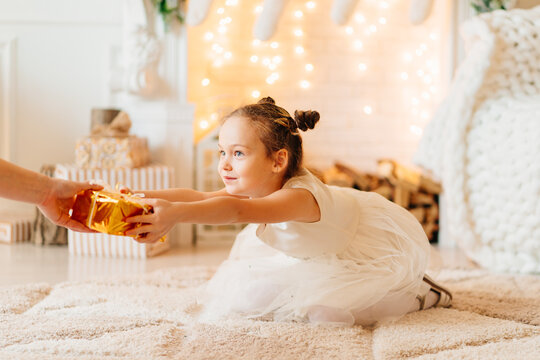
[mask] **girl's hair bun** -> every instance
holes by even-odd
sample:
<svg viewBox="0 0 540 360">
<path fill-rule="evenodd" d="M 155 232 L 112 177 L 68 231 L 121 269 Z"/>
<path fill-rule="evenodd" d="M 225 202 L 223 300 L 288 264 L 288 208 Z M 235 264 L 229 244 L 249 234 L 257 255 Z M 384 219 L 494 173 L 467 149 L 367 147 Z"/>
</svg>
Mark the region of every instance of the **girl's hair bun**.
<svg viewBox="0 0 540 360">
<path fill-rule="evenodd" d="M 320 114 L 316 111 L 309 110 L 307 111 L 296 110 L 294 114 L 294 121 L 296 122 L 297 128 L 303 131 L 307 131 L 309 129 L 313 129 L 320 118 Z"/>
<path fill-rule="evenodd" d="M 265 97 L 261 99 L 260 99 L 257 104 L 270 104 L 275 105 L 275 100 L 270 97 Z"/>
</svg>

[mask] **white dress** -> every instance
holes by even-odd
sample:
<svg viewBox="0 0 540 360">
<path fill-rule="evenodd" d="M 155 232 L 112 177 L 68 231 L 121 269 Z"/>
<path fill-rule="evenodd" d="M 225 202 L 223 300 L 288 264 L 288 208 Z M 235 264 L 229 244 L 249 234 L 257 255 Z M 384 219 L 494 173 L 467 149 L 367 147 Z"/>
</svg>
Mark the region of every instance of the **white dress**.
<svg viewBox="0 0 540 360">
<path fill-rule="evenodd" d="M 306 315 L 311 306 L 323 306 L 351 311 L 358 311 L 369 308 L 385 298 L 405 295 L 414 297 L 422 291 L 422 279 L 428 264 L 430 249 L 428 240 L 421 226 L 411 213 L 376 193 L 326 185 L 306 170 L 301 170 L 300 175 L 292 178 L 284 184 L 283 188 L 304 188 L 312 193 L 320 207 L 321 219 L 316 223 L 289 222 L 269 224 L 249 224 L 237 237 L 228 259 L 223 262 L 213 277 L 204 287 L 198 299 L 203 306 L 202 318 L 208 320 L 237 315 L 252 318 L 271 318 L 275 320 L 306 320 Z"/>
</svg>

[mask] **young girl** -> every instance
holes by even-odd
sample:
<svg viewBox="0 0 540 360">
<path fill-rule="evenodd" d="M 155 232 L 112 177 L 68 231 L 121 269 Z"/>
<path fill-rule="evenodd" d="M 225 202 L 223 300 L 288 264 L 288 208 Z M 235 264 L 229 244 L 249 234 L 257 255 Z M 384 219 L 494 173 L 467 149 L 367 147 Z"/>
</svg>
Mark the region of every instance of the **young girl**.
<svg viewBox="0 0 540 360">
<path fill-rule="evenodd" d="M 237 237 L 229 256 L 206 286 L 200 300 L 204 305 L 204 317 L 212 319 L 235 314 L 247 317 L 354 325 L 369 325 L 382 320 L 396 318 L 410 312 L 435 306 L 450 306 L 451 293 L 425 275 L 430 249 L 427 238 L 420 224 L 408 211 L 375 193 L 325 185 L 302 167 L 302 140 L 298 132 L 314 128 L 320 117 L 316 111 L 295 111 L 294 118 L 270 98 L 265 98 L 257 103 L 239 108 L 225 118 L 219 134 L 219 173 L 225 185 L 221 191 L 206 193 L 183 189 L 144 192 L 146 197 L 159 198 L 144 200 L 155 208 L 153 214 L 128 218 L 127 222 L 141 222 L 147 224 L 129 231 L 128 235 L 148 234 L 139 240 L 152 242 L 162 237 L 178 222 L 212 224 L 250 223 Z"/>
</svg>

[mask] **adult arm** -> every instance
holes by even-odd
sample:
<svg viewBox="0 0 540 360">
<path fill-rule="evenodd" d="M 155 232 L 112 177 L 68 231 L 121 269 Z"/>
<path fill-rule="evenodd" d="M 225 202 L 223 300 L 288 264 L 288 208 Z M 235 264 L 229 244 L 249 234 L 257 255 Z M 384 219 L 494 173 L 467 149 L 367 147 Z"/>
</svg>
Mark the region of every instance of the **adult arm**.
<svg viewBox="0 0 540 360">
<path fill-rule="evenodd" d="M 88 183 L 76 182 L 65 180 L 51 178 L 42 174 L 31 171 L 10 163 L 4 160 L 0 159 L 0 197 L 29 203 L 36 204 L 43 214 L 54 223 L 77 231 L 90 231 L 87 227 L 74 220 L 69 217 L 69 212 L 74 202 L 74 196 L 79 192 L 86 189 L 99 190 L 103 188 L 98 185 L 92 185 Z"/>
</svg>

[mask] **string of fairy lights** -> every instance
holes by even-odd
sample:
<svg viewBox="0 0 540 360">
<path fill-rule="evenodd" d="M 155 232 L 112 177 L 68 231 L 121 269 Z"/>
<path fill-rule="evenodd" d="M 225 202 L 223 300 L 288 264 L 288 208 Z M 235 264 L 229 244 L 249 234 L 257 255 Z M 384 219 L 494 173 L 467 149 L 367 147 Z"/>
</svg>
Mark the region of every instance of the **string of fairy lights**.
<svg viewBox="0 0 540 360">
<path fill-rule="evenodd" d="M 203 43 L 208 45 L 207 55 L 211 70 L 200 79 L 200 86 L 210 88 L 213 84 L 212 75 L 221 68 L 233 62 L 255 66 L 265 82 L 258 87 L 251 88 L 245 96 L 259 99 L 262 93 L 274 93 L 267 88 L 284 81 L 281 71 L 282 65 L 295 62 L 300 70 L 294 73 L 297 78 L 296 85 L 300 91 L 309 91 L 315 84 L 311 75 L 318 71 L 316 59 L 311 57 L 304 45 L 306 19 L 319 5 L 317 1 L 293 2 L 287 6 L 282 17 L 289 16 L 292 22 L 292 33 L 282 42 L 276 40 L 262 41 L 255 39 L 251 41 L 250 51 L 235 49 L 229 35 L 231 27 L 234 23 L 234 14 L 240 11 L 246 11 L 246 0 L 241 6 L 241 0 L 226 0 L 224 4 L 214 9 L 216 22 L 210 25 L 202 36 Z M 440 72 L 437 54 L 433 49 L 439 39 L 438 30 L 430 30 L 425 39 L 414 48 L 403 51 L 398 59 L 400 70 L 395 73 L 396 83 L 406 89 L 415 89 L 407 92 L 404 102 L 413 120 L 409 126 L 409 131 L 420 137 L 423 127 L 429 119 L 438 90 L 437 84 Z M 385 12 L 391 16 L 393 1 L 383 1 L 367 0 L 361 2 L 362 7 L 356 11 L 347 25 L 342 27 L 343 37 L 350 39 L 350 51 L 365 55 L 366 45 L 378 41 L 378 34 L 384 32 L 389 22 Z M 196 127 L 203 131 L 214 127 L 219 117 L 216 112 L 205 116 L 196 117 Z M 356 65 L 356 70 L 360 77 L 370 72 L 369 57 L 358 56 L 362 59 Z M 376 113 L 376 105 L 367 103 L 362 106 L 363 115 L 370 116 Z M 263 9 L 260 4 L 251 9 L 253 16 L 258 17 Z M 361 11 L 368 6 L 377 7 L 377 11 Z"/>
</svg>

